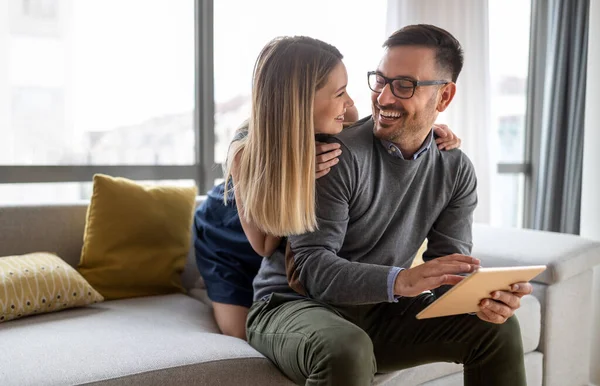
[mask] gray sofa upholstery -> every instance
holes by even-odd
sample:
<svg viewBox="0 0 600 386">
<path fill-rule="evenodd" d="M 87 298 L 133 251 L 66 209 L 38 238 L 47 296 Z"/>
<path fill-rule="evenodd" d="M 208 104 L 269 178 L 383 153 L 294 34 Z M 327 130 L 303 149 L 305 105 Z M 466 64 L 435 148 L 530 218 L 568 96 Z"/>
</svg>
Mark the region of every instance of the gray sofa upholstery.
<svg viewBox="0 0 600 386">
<path fill-rule="evenodd" d="M 87 384 L 110 385 L 285 385 L 292 384 L 269 361 L 243 341 L 220 335 L 212 316 L 210 303 L 200 282 L 191 250 L 182 280 L 189 293 L 108 301 L 91 306 L 25 318 L 0 324 L 0 385 L 70 385 Z M 528 380 L 528 385 L 588 385 L 590 373 L 590 350 L 593 322 L 592 288 L 593 268 L 600 265 L 600 244 L 579 237 L 543 232 L 497 228 L 476 224 L 474 228 L 474 256 L 481 258 L 484 266 L 548 264 L 549 270 L 536 281 L 534 295 L 525 297 L 518 313 L 522 331 Z M 0 206 L 0 256 L 16 255 L 37 251 L 53 251 L 73 266 L 77 266 L 82 244 L 87 202 L 78 202 L 69 205 L 19 206 Z M 448 363 L 437 363 L 376 376 L 376 385 L 462 385 L 461 365 Z"/>
</svg>

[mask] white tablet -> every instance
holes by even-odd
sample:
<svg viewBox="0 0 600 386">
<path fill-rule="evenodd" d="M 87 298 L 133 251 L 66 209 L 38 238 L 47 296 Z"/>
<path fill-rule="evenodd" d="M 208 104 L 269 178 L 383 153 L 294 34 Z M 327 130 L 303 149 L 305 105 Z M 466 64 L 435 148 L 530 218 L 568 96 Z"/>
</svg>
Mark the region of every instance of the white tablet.
<svg viewBox="0 0 600 386">
<path fill-rule="evenodd" d="M 509 291 L 512 284 L 529 281 L 545 270 L 547 266 L 539 266 L 504 267 L 498 268 L 481 268 L 477 271 L 469 276 L 453 287 L 417 315 L 416 318 L 420 319 L 479 312 L 479 303 L 486 298 L 491 298 L 491 293 L 495 291 L 502 290 Z"/>
</svg>

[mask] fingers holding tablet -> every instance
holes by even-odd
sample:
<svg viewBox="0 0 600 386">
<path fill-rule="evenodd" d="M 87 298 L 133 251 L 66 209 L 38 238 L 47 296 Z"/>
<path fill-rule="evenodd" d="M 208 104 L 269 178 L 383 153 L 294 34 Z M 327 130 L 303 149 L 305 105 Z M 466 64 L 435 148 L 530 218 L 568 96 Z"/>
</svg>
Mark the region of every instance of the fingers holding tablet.
<svg viewBox="0 0 600 386">
<path fill-rule="evenodd" d="M 480 319 L 493 323 L 503 323 L 514 314 L 515 311 L 520 308 L 520 300 L 522 296 L 532 293 L 533 289 L 532 285 L 528 282 L 521 282 L 511 285 L 511 292 L 505 291 L 495 291 L 490 294 L 491 298 L 482 300 L 480 304 L 481 311 L 476 314 L 480 317 Z"/>
<path fill-rule="evenodd" d="M 507 307 L 500 307 L 500 305 L 496 311 L 492 309 L 487 307 L 481 307 L 481 309 L 476 315 L 482 320 L 490 323 L 499 324 L 503 324 L 508 318 L 514 314 L 514 311 L 513 311 Z M 491 307 L 495 307 L 496 304 L 488 306 Z"/>
<path fill-rule="evenodd" d="M 503 293 L 499 295 L 498 300 L 485 299 L 480 302 L 480 310 L 477 314 L 482 320 L 493 323 L 503 323 L 514 314 L 515 310 L 520 307 L 520 298 L 509 292 L 497 291 Z"/>
<path fill-rule="evenodd" d="M 491 293 L 491 299 L 484 299 L 484 301 L 493 299 L 494 301 L 505 304 L 507 306 L 513 309 L 518 309 L 520 306 L 520 299 L 521 297 L 514 294 L 508 291 L 495 291 Z"/>
<path fill-rule="evenodd" d="M 528 282 L 519 282 L 521 283 L 516 283 L 511 286 L 511 289 L 512 293 L 520 297 L 533 293 L 533 286 Z"/>
<path fill-rule="evenodd" d="M 528 282 L 545 270 L 546 266 L 523 266 L 517 267 L 481 268 L 461 281 L 423 310 L 417 315 L 417 319 L 421 319 L 469 313 L 475 313 L 483 320 L 493 323 L 503 323 L 514 314 L 515 310 L 519 308 L 521 296 L 533 293 L 533 286 Z"/>
</svg>

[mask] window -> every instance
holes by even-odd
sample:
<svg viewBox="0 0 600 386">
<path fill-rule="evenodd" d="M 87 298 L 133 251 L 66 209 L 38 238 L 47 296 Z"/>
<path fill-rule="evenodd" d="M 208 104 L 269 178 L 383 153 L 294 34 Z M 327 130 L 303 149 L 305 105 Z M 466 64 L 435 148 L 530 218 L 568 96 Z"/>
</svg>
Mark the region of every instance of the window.
<svg viewBox="0 0 600 386">
<path fill-rule="evenodd" d="M 30 205 L 70 203 L 79 200 L 87 200 L 92 196 L 93 182 L 67 182 L 65 183 L 38 183 L 16 184 L 0 184 L 0 204 L 11 203 L 9 204 Z M 160 185 L 179 186 L 194 186 L 195 182 L 194 180 L 179 179 L 181 180 L 164 180 L 156 181 L 136 180 L 139 184 L 162 186 Z"/>
<path fill-rule="evenodd" d="M 195 164 L 194 98 L 195 66 L 194 0 L 129 0 L 125 1 L 113 0 L 11 0 L 8 5 L 0 4 L 11 11 L 10 26 L 0 25 L 0 64 L 0 96 L 0 123 L 0 166 L 115 165 L 170 166 Z M 88 197 L 85 189 L 57 183 L 43 185 L 57 190 L 53 197 L 77 199 Z M 25 184 L 0 188 L 0 202 L 17 201 L 35 186 Z M 48 29 L 48 23 L 53 23 L 56 28 Z"/>
<path fill-rule="evenodd" d="M 250 115 L 251 78 L 255 60 L 264 45 L 277 35 L 308 35 L 335 45 L 343 54 L 349 77 L 348 89 L 362 117 L 370 114 L 370 92 L 366 82 L 366 72 L 377 67 L 386 33 L 387 0 L 374 0 L 368 4 L 368 13 L 379 17 L 365 17 L 365 3 L 336 0 L 302 2 L 218 0 L 84 0 L 13 0 L 0 3 L 0 13 L 7 9 L 9 24 L 0 25 L 0 202 L 25 202 L 35 186 L 47 199 L 66 200 L 88 198 L 84 185 L 90 181 L 92 171 L 117 174 L 140 180 L 197 180 L 201 192 L 220 177 L 220 169 L 212 164 L 223 163 L 235 129 Z M 490 0 L 489 5 L 489 31 L 492 110 L 490 157 L 499 168 L 491 174 L 491 223 L 495 225 L 521 226 L 524 184 L 528 177 L 525 153 L 525 116 L 529 42 L 530 0 Z M 207 116 L 213 113 L 207 81 L 214 80 L 214 128 Z M 213 40 L 202 34 L 203 27 L 213 28 Z M 212 72 L 207 71 L 202 58 L 213 61 Z"/>
<path fill-rule="evenodd" d="M 11 106 L 12 129 L 13 133 L 11 146 L 13 150 L 12 155 L 7 161 L 14 164 L 46 164 L 64 160 L 64 158 L 72 155 L 64 152 L 67 141 L 66 134 L 62 129 L 64 125 L 64 94 L 62 88 L 42 87 L 16 87 L 12 87 Z"/>
<path fill-rule="evenodd" d="M 492 87 L 492 151 L 501 166 L 508 165 L 512 167 L 501 168 L 492 178 L 492 209 L 491 224 L 512 227 L 522 227 L 525 174 L 525 126 L 526 92 L 529 54 L 530 0 L 491 0 L 489 5 L 490 70 Z"/>
<path fill-rule="evenodd" d="M 42 19 L 56 19 L 58 16 L 58 0 L 21 0 L 22 11 L 23 15 L 28 17 Z"/>
<path fill-rule="evenodd" d="M 24 36 L 51 37 L 56 37 L 60 36 L 61 32 L 62 17 L 67 15 L 63 11 L 68 11 L 65 0 L 10 0 L 0 5 L 0 11 L 3 6 L 8 8 L 10 30 L 12 34 Z M 0 32 L 6 32 L 2 30 L 0 26 Z"/>
<path fill-rule="evenodd" d="M 367 72 L 376 68 L 381 55 L 381 46 L 386 38 L 384 17 L 365 17 L 365 3 L 334 0 L 323 2 L 285 2 L 273 0 L 261 0 L 259 7 L 255 2 L 228 0 L 214 1 L 214 51 L 215 107 L 215 161 L 221 163 L 225 161 L 228 147 L 236 128 L 249 117 L 251 104 L 250 99 L 252 73 L 255 61 L 260 51 L 267 42 L 276 36 L 289 35 L 305 35 L 322 40 L 336 46 L 343 54 L 349 77 L 348 92 L 355 102 L 361 117 L 371 114 L 370 93 L 367 83 Z M 368 12 L 372 15 L 385 15 L 387 2 L 382 0 L 368 2 Z"/>
</svg>

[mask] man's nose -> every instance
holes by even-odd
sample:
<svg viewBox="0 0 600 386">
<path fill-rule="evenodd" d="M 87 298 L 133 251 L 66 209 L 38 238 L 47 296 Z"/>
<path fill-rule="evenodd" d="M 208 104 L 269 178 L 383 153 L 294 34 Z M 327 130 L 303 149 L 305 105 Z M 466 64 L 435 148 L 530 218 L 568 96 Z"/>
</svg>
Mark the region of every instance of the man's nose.
<svg viewBox="0 0 600 386">
<path fill-rule="evenodd" d="M 380 93 L 377 99 L 378 103 L 383 106 L 393 104 L 395 103 L 396 99 L 392 92 L 391 91 L 391 86 L 390 84 L 386 84 Z"/>
</svg>

